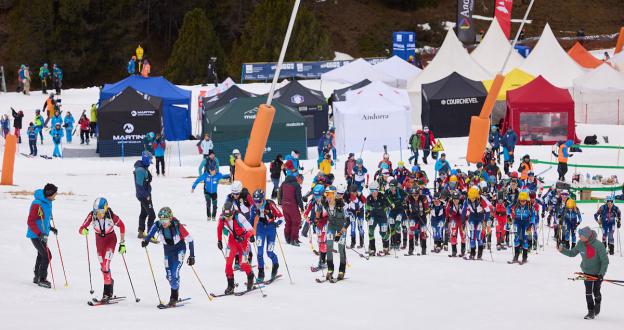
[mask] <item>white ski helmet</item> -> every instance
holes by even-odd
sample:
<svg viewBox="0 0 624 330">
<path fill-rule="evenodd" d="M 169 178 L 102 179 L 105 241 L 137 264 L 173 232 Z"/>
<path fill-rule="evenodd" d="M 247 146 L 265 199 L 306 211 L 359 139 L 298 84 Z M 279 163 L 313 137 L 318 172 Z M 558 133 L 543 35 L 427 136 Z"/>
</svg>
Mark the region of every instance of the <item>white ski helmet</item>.
<svg viewBox="0 0 624 330">
<path fill-rule="evenodd" d="M 371 192 L 374 191 L 378 191 L 379 189 L 379 184 L 375 181 L 374 181 L 369 184 L 369 189 Z"/>
<path fill-rule="evenodd" d="M 339 194 L 343 194 L 347 191 L 347 187 L 346 183 L 340 182 L 342 183 L 337 184 L 336 187 L 336 192 Z"/>
<path fill-rule="evenodd" d="M 236 155 L 234 154 L 240 154 L 240 151 L 237 149 L 235 149 L 232 151 L 232 154 Z"/>
<path fill-rule="evenodd" d="M 241 182 L 237 180 L 237 181 L 232 182 L 231 187 L 231 193 L 234 194 L 240 194 L 242 190 L 243 186 Z"/>
</svg>

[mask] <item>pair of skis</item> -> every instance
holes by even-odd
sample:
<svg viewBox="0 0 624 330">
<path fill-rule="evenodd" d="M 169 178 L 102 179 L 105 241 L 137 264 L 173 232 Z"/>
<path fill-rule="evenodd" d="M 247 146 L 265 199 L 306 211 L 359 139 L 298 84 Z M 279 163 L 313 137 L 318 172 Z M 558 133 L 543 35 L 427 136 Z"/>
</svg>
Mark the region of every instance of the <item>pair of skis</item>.
<svg viewBox="0 0 624 330">
<path fill-rule="evenodd" d="M 220 294 L 210 293 L 211 298 L 218 298 L 228 296 L 242 296 L 248 293 L 256 290 L 261 289 L 271 284 L 275 281 L 281 278 L 283 276 L 279 273 L 276 277 L 265 281 L 256 283 L 250 290 L 245 290 L 243 291 L 226 294 L 227 293 Z M 266 297 L 266 294 L 263 293 L 263 297 Z"/>
</svg>

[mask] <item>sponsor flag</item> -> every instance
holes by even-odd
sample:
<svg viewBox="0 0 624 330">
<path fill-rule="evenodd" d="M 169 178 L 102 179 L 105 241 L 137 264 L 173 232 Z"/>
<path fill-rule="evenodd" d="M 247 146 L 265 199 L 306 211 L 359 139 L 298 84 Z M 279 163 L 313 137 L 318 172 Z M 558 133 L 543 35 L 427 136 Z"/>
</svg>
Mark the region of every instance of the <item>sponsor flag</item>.
<svg viewBox="0 0 624 330">
<path fill-rule="evenodd" d="M 475 30 L 473 24 L 473 20 L 472 16 L 474 8 L 474 0 L 458 0 L 457 19 L 456 30 L 458 38 L 462 43 L 467 44 L 475 44 L 476 35 Z"/>
<path fill-rule="evenodd" d="M 509 40 L 511 31 L 511 15 L 513 4 L 513 0 L 495 0 L 495 16 L 505 35 Z"/>
</svg>

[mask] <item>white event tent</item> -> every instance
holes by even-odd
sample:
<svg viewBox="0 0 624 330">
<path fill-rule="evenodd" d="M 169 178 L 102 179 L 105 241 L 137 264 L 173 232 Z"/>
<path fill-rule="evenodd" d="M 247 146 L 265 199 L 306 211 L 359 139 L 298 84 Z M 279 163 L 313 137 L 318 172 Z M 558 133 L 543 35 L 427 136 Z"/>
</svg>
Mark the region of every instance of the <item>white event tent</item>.
<svg viewBox="0 0 624 330">
<path fill-rule="evenodd" d="M 480 44 L 474 49 L 470 55 L 473 59 L 476 62 L 493 75 L 497 74 L 501 70 L 511 48 L 511 44 L 505 35 L 497 20 L 494 19 Z M 524 59 L 516 50 L 512 51 L 503 73 L 506 74 L 514 69 L 519 67 L 523 63 Z"/>
<path fill-rule="evenodd" d="M 574 91 L 573 96 L 575 104 L 575 118 L 576 122 L 588 124 L 624 124 L 624 75 L 605 63 L 594 69 L 582 76 L 574 80 Z"/>
<path fill-rule="evenodd" d="M 393 56 L 373 66 L 374 69 L 384 74 L 394 77 L 396 81 L 396 87 L 401 88 L 406 88 L 408 81 L 414 78 L 419 75 L 422 70 L 397 56 Z"/>
</svg>

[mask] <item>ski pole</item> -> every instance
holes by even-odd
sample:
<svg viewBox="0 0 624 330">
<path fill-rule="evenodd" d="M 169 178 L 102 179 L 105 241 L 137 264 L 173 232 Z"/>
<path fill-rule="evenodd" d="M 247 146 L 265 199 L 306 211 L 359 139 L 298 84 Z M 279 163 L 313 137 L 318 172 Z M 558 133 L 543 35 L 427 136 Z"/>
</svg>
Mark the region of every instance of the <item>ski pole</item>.
<svg viewBox="0 0 624 330">
<path fill-rule="evenodd" d="M 212 302 L 212 297 L 210 295 L 207 291 L 205 287 L 197 273 L 194 267 L 195 266 L 191 266 L 191 268 L 202 288 L 206 294 L 210 302 L 211 300 Z"/>
<path fill-rule="evenodd" d="M 90 289 L 90 294 L 93 294 L 94 292 L 92 282 L 92 277 L 90 263 L 90 254 L 89 249 L 88 236 L 85 236 L 86 247 L 87 251 L 88 269 L 89 273 Z"/>
<path fill-rule="evenodd" d="M 369 256 L 367 255 L 365 255 L 361 253 L 353 248 L 349 247 L 346 248 L 350 250 L 351 250 L 357 254 L 361 257 L 367 259 L 365 260 L 369 260 Z"/>
<path fill-rule="evenodd" d="M 151 261 L 147 247 L 144 247 L 146 254 L 148 262 L 148 263 L 151 273 L 155 287 L 158 299 L 159 299 L 160 304 L 163 304 L 162 300 L 161 300 L 156 282 L 154 273 Z"/>
<path fill-rule="evenodd" d="M 57 288 L 56 287 L 55 284 L 55 280 L 53 270 L 51 259 L 51 253 L 47 245 L 47 241 L 45 245 L 45 246 L 48 257 L 48 259 L 50 270 L 51 275 L 52 279 L 53 289 Z"/>
<path fill-rule="evenodd" d="M 291 284 L 294 284 L 294 282 L 292 279 L 289 269 L 282 246 L 280 236 L 279 238 L 279 234 L 275 235 L 277 236 L 278 245 L 283 258 L 284 262 L 289 278 Z"/>
<path fill-rule="evenodd" d="M 59 241 L 58 236 L 55 231 L 55 237 L 57 245 L 58 253 L 59 251 L 59 256 L 63 272 L 65 282 L 64 287 L 66 288 L 68 287 L 68 283 L 62 255 Z M 51 217 L 52 226 L 55 228 L 56 228 L 53 217 Z"/>
<path fill-rule="evenodd" d="M 267 295 L 263 292 L 262 287 L 261 283 L 260 285 L 259 283 L 258 286 L 257 286 L 260 291 L 263 298 L 265 298 Z M 256 257 L 258 254 L 258 249 L 257 244 L 254 239 L 254 242 L 253 242 L 256 252 Z"/>
<path fill-rule="evenodd" d="M 617 235 L 618 245 L 620 253 L 620 257 L 622 257 L 623 256 L 622 251 L 621 241 L 620 236 L 620 228 L 616 228 L 618 229 L 617 231 Z"/>
<path fill-rule="evenodd" d="M 130 282 L 134 297 L 135 297 L 135 301 L 138 303 L 140 300 L 140 298 L 137 298 L 135 290 L 131 278 L 126 261 L 124 254 L 121 254 L 123 262 L 124 262 L 125 268 Z"/>
<path fill-rule="evenodd" d="M 400 136 L 399 138 L 400 154 L 400 160 L 403 161 L 402 156 L 402 139 Z"/>
<path fill-rule="evenodd" d="M 360 153 L 359 158 L 363 157 L 362 156 L 363 151 L 365 143 L 367 138 L 365 137 L 364 136 L 363 142 L 362 144 Z"/>
</svg>

